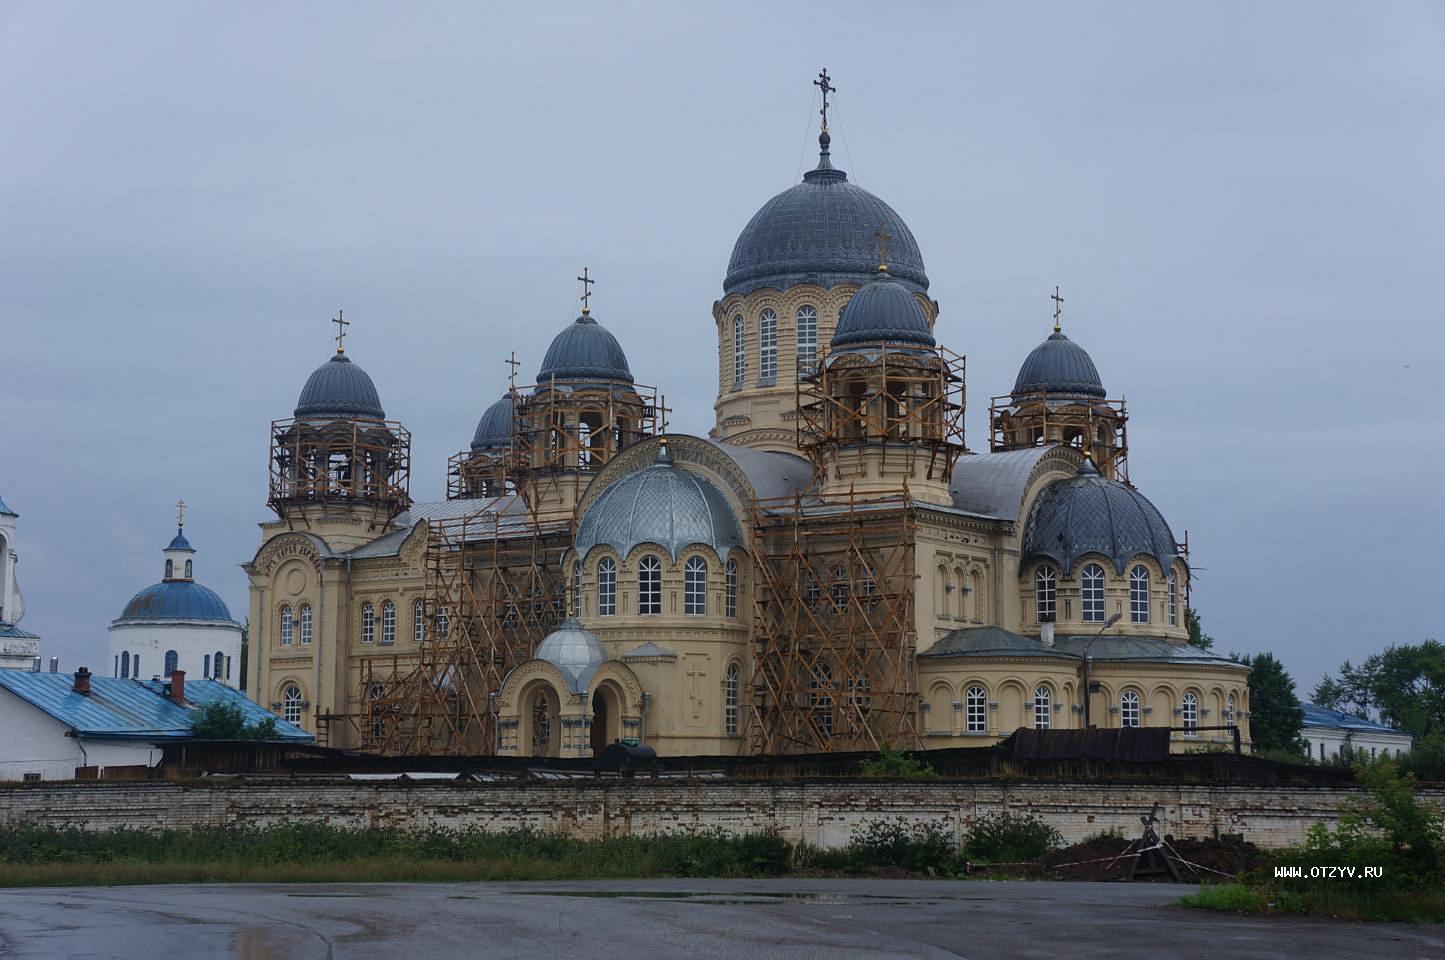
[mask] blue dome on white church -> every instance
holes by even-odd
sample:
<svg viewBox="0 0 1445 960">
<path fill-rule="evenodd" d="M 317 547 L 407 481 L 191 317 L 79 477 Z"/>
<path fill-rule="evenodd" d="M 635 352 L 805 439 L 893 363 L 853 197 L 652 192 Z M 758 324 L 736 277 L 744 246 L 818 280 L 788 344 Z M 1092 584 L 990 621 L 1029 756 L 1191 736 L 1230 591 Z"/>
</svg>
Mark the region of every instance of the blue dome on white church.
<svg viewBox="0 0 1445 960">
<path fill-rule="evenodd" d="M 842 309 L 837 329 L 831 341 L 833 348 L 866 343 L 901 343 L 931 348 L 936 345 L 928 320 L 914 294 L 903 285 L 892 279 L 890 272 L 877 273 L 874 280 L 859 289 Z"/>
<path fill-rule="evenodd" d="M 1142 555 L 1154 558 L 1163 570 L 1169 571 L 1178 555 L 1178 545 L 1170 528 L 1158 509 L 1136 489 L 1122 482 L 1102 477 L 1091 461 L 1086 459 L 1077 476 L 1051 483 L 1038 496 L 1031 509 L 1024 532 L 1021 557 L 1025 561 L 1042 558 L 1052 559 L 1068 572 L 1085 554 L 1096 553 L 1110 558 L 1120 576 L 1133 558 Z"/>
<path fill-rule="evenodd" d="M 587 310 L 553 339 L 537 375 L 537 382 L 542 385 L 552 380 L 593 382 L 602 381 L 619 381 L 630 384 L 634 382 L 626 356 L 614 335 L 594 319 Z"/>
<path fill-rule="evenodd" d="M 126 605 L 117 622 L 168 620 L 214 621 L 230 623 L 234 622 L 225 604 L 214 591 L 194 581 L 174 580 L 156 583 L 137 593 Z"/>
<path fill-rule="evenodd" d="M 385 413 L 375 386 L 368 374 L 339 349 L 330 359 L 312 372 L 301 391 L 294 413 L 296 418 L 361 419 L 385 420 Z"/>
</svg>

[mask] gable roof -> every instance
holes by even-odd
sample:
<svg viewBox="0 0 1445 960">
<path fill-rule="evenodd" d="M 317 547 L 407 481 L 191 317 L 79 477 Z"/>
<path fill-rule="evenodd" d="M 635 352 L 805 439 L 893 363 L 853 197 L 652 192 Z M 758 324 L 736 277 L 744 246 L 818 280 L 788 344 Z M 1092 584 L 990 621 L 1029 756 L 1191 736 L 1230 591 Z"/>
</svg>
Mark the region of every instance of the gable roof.
<svg viewBox="0 0 1445 960">
<path fill-rule="evenodd" d="M 1381 723 L 1362 718 L 1334 709 L 1310 703 L 1300 704 L 1303 711 L 1303 726 L 1307 728 L 1337 728 L 1352 731 L 1412 736 L 1409 732 Z"/>
</svg>

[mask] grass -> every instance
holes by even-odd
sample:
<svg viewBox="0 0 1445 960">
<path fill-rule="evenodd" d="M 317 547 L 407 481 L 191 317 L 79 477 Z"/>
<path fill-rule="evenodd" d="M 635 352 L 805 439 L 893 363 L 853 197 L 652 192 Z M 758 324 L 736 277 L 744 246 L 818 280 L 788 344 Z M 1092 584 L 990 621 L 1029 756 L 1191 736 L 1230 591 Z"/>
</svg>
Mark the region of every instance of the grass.
<svg viewBox="0 0 1445 960">
<path fill-rule="evenodd" d="M 1341 882 L 1326 886 L 1318 885 L 1292 889 L 1278 886 L 1246 886 L 1242 884 L 1208 885 L 1180 901 L 1183 906 L 1247 915 L 1298 915 L 1357 921 L 1410 922 L 1445 922 L 1445 890 L 1426 888 L 1373 888 Z"/>
</svg>

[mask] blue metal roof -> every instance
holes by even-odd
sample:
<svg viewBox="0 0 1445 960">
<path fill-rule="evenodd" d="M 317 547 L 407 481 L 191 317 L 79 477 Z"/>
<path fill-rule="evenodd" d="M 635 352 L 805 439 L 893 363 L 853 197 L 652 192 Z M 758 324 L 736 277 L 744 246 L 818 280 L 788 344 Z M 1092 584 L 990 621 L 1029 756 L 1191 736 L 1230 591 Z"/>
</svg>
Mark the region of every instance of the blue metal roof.
<svg viewBox="0 0 1445 960">
<path fill-rule="evenodd" d="M 510 393 L 504 393 L 500 399 L 489 406 L 480 419 L 470 446 L 473 451 L 504 449 L 510 445 L 513 429 L 513 405 Z"/>
<path fill-rule="evenodd" d="M 583 313 L 556 336 L 550 345 L 537 376 L 537 383 L 544 384 L 552 379 L 572 381 L 619 381 L 630 384 L 635 382 L 626 357 L 616 337 L 587 313 Z"/>
<path fill-rule="evenodd" d="M 1178 555 L 1178 545 L 1166 521 L 1150 501 L 1131 486 L 1102 476 L 1088 459 L 1076 477 L 1052 482 L 1035 500 L 1026 525 L 1021 559 L 1053 558 L 1067 573 L 1084 554 L 1100 553 L 1110 558 L 1121 576 L 1130 560 L 1139 555 L 1152 556 L 1167 573 Z"/>
<path fill-rule="evenodd" d="M 1342 711 L 1314 704 L 1300 704 L 1303 712 L 1303 726 L 1317 728 L 1339 728 L 1352 731 L 1396 734 L 1410 737 L 1410 732 L 1349 714 Z"/>
<path fill-rule="evenodd" d="M 225 604 L 215 592 L 195 581 L 169 580 L 154 584 L 137 593 L 127 604 L 116 622 L 168 620 L 211 621 L 235 624 Z"/>
<path fill-rule="evenodd" d="M 1096 367 L 1089 354 L 1060 331 L 1057 330 L 1029 354 L 1020 368 L 1012 393 L 1015 398 L 1035 394 L 1098 398 L 1103 400 L 1107 395 Z"/>
<path fill-rule="evenodd" d="M 382 420 L 386 417 L 377 390 L 368 374 L 343 353 L 339 352 L 311 373 L 301 392 L 294 413 L 295 418 L 328 418 L 345 419 L 354 418 Z"/>
<path fill-rule="evenodd" d="M 89 696 L 75 692 L 73 675 L 0 670 L 0 689 L 8 690 L 84 736 L 108 738 L 153 740 L 188 738 L 196 715 L 195 709 L 218 701 L 238 704 L 248 725 L 275 718 L 277 740 L 310 741 L 313 737 L 297 726 L 275 716 L 225 684 L 214 680 L 188 680 L 185 685 L 186 707 L 173 703 L 165 693 L 166 682 L 91 676 Z"/>
<path fill-rule="evenodd" d="M 936 344 L 930 326 L 921 306 L 910 290 L 892 279 L 891 274 L 879 272 L 875 279 L 858 290 L 843 308 L 831 345 L 835 349 L 852 344 L 875 343 L 907 343 L 933 348 Z"/>
<path fill-rule="evenodd" d="M 23 630 L 12 624 L 0 621 L 0 639 L 41 639 L 36 635 Z"/>
<path fill-rule="evenodd" d="M 6 505 L 2 499 L 0 499 L 0 515 L 19 516 Z"/>
<path fill-rule="evenodd" d="M 186 551 L 195 552 L 193 548 L 185 537 L 182 528 L 178 528 L 177 533 L 165 549 L 168 551 Z"/>
</svg>

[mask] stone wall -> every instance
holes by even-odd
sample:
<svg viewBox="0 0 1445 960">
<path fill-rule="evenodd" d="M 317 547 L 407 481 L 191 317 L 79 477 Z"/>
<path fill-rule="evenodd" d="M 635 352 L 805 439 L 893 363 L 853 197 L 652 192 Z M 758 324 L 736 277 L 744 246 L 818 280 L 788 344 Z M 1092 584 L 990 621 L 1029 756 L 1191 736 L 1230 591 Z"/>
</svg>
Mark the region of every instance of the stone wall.
<svg viewBox="0 0 1445 960">
<path fill-rule="evenodd" d="M 825 846 L 844 845 L 857 827 L 878 819 L 941 820 L 960 837 L 977 817 L 1002 810 L 1040 814 L 1071 842 L 1111 829 L 1130 837 L 1140 832 L 1139 816 L 1161 803 L 1164 832 L 1193 839 L 1235 833 L 1262 847 L 1280 847 L 1301 841 L 1312 822 L 1335 823 L 1346 800 L 1361 794 L 1353 788 L 1005 782 L 970 783 L 825 780 L 778 782 L 657 780 L 567 781 L 523 784 L 444 781 L 235 781 L 218 782 L 79 782 L 0 785 L 0 825 L 30 822 L 98 829 L 114 827 L 167 828 L 308 821 L 342 826 L 475 827 L 496 831 L 526 827 L 590 838 L 634 834 L 777 830 L 787 839 Z M 1427 801 L 1445 810 L 1445 787 L 1429 787 L 1420 792 Z"/>
</svg>

